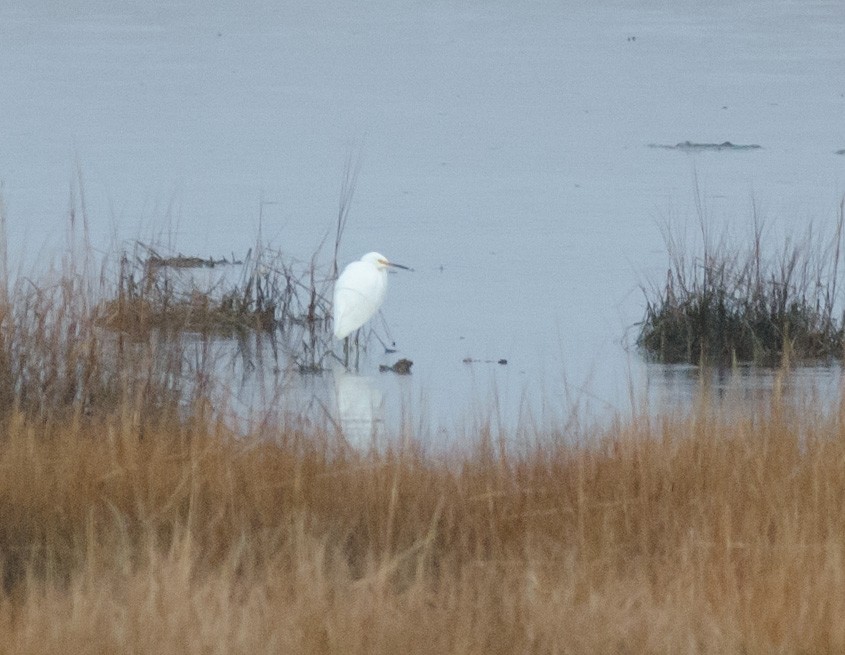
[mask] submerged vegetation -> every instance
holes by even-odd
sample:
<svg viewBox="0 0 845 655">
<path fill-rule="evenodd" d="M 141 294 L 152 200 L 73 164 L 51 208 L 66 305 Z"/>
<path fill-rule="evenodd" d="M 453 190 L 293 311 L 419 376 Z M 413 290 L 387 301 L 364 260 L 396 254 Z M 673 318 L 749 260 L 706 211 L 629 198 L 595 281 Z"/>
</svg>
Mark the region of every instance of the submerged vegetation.
<svg viewBox="0 0 845 655">
<path fill-rule="evenodd" d="M 802 240 L 794 243 L 787 240 L 783 248 L 772 257 L 766 256 L 763 241 L 763 229 L 755 213 L 753 237 L 748 245 L 736 246 L 724 234 L 718 242 L 713 240 L 700 213 L 703 253 L 691 258 L 669 229 L 663 233 L 671 261 L 664 286 L 646 291 L 647 306 L 638 341 L 647 354 L 663 362 L 710 363 L 721 365 L 748 362 L 771 365 L 785 362 L 840 358 L 845 354 L 845 334 L 837 286 L 842 256 L 843 208 L 840 204 L 839 217 L 832 235 L 815 235 L 811 228 Z"/>
</svg>

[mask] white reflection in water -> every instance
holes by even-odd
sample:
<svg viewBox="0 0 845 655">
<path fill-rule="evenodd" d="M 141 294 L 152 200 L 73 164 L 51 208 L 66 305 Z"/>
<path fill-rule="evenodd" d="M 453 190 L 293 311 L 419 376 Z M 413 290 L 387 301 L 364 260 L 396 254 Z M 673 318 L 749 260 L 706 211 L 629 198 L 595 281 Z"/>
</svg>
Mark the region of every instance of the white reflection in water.
<svg viewBox="0 0 845 655">
<path fill-rule="evenodd" d="M 376 387 L 372 378 L 347 371 L 341 367 L 336 367 L 333 372 L 337 417 L 344 437 L 349 445 L 360 450 L 382 449 L 385 444 L 384 394 Z"/>
</svg>

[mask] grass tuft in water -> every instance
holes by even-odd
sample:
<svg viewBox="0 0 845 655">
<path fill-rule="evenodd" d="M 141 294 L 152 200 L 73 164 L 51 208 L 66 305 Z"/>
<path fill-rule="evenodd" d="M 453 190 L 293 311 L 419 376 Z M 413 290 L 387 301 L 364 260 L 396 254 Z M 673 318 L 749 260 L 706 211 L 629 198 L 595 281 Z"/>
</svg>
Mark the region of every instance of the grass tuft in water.
<svg viewBox="0 0 845 655">
<path fill-rule="evenodd" d="M 770 257 L 763 252 L 762 226 L 755 213 L 753 237 L 749 246 L 734 245 L 724 236 L 714 244 L 701 220 L 704 252 L 690 259 L 668 228 L 663 235 L 671 261 L 664 286 L 645 290 L 646 310 L 637 343 L 648 355 L 661 362 L 729 365 L 741 362 L 775 365 L 793 361 L 825 360 L 842 358 L 845 335 L 837 291 L 837 283 L 842 256 L 843 208 L 840 204 L 839 217 L 832 235 L 815 235 L 811 228 L 799 243 L 786 242 L 781 250 Z"/>
<path fill-rule="evenodd" d="M 250 334 L 261 333 L 267 334 L 299 371 L 322 372 L 332 352 L 330 291 L 338 272 L 338 257 L 343 233 L 347 223 L 357 177 L 358 165 L 351 158 L 347 161 L 333 235 L 333 259 L 327 268 L 320 264 L 321 253 L 330 236 L 328 230 L 308 261 L 298 261 L 262 240 L 263 205 L 262 200 L 256 244 L 243 259 L 204 258 L 179 254 L 162 255 L 159 247 L 136 242 L 133 250 L 120 253 L 115 280 L 103 278 L 95 309 L 98 325 L 135 340 L 145 340 L 158 331 L 170 336 L 186 333 L 243 339 Z M 239 272 L 226 275 L 226 270 Z"/>
</svg>

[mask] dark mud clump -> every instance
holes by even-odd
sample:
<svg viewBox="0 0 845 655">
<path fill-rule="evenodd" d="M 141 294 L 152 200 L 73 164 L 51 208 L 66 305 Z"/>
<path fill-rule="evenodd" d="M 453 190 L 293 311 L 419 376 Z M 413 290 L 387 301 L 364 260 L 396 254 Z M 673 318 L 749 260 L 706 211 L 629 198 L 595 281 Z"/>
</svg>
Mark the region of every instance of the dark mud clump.
<svg viewBox="0 0 845 655">
<path fill-rule="evenodd" d="M 409 375 L 411 372 L 411 368 L 414 363 L 410 360 L 404 358 L 399 360 L 391 366 L 385 365 L 379 365 L 379 371 L 383 373 L 386 372 L 392 372 L 401 375 Z"/>
</svg>

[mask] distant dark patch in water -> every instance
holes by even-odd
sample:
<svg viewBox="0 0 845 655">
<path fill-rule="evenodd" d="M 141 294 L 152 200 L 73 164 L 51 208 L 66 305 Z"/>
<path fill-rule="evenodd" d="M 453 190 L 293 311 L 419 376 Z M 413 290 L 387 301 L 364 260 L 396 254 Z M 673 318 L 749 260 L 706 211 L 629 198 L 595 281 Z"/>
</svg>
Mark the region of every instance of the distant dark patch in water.
<svg viewBox="0 0 845 655">
<path fill-rule="evenodd" d="M 721 143 L 696 143 L 689 141 L 685 141 L 674 145 L 660 144 L 649 144 L 648 147 L 653 148 L 689 151 L 712 151 L 735 150 L 753 150 L 763 148 L 759 145 L 755 144 L 735 144 L 729 141 Z"/>
<path fill-rule="evenodd" d="M 835 154 L 840 155 L 845 155 L 845 149 L 840 149 L 835 152 Z"/>
</svg>

